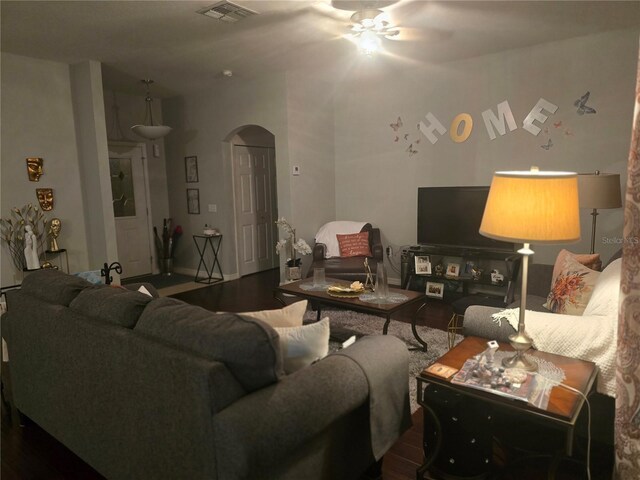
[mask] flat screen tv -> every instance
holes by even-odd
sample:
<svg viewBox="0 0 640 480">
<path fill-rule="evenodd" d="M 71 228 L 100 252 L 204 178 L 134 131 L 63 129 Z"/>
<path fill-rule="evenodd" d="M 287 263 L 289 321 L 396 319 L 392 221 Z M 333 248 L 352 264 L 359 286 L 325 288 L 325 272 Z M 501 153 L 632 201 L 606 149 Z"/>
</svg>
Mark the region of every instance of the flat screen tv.
<svg viewBox="0 0 640 480">
<path fill-rule="evenodd" d="M 494 240 L 480 234 L 479 230 L 489 190 L 489 186 L 460 186 L 458 187 L 419 187 L 417 211 L 418 215 L 417 228 L 417 243 L 423 245 L 449 246 L 462 248 L 496 250 L 514 251 L 514 243 Z"/>
</svg>

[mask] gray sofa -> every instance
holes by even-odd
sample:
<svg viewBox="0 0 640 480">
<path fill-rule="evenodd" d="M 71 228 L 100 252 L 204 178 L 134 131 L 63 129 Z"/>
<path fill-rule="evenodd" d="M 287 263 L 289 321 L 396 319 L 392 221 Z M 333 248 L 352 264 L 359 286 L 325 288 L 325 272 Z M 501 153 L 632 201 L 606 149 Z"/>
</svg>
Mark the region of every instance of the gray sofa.
<svg viewBox="0 0 640 480">
<path fill-rule="evenodd" d="M 357 478 L 380 457 L 410 425 L 408 393 L 408 358 L 406 346 L 393 336 L 368 337 L 339 352 L 287 376 L 282 373 L 282 360 L 276 331 L 264 322 L 234 314 L 217 314 L 168 298 L 154 298 L 118 287 L 92 286 L 83 280 L 52 270 L 42 270 L 26 276 L 21 289 L 7 293 L 8 313 L 2 318 L 9 352 L 12 397 L 15 407 L 109 479 L 350 479 Z M 374 389 L 376 385 L 392 385 L 394 390 Z"/>
</svg>

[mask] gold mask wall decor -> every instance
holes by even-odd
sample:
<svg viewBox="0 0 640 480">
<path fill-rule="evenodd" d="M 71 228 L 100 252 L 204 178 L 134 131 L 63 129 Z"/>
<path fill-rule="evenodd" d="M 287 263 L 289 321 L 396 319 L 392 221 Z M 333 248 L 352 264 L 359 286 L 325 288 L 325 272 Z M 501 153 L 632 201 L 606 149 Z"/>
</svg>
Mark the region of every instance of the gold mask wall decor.
<svg viewBox="0 0 640 480">
<path fill-rule="evenodd" d="M 26 159 L 29 181 L 38 182 L 40 177 L 43 173 L 43 158 L 30 157 Z"/>
<path fill-rule="evenodd" d="M 53 189 L 49 188 L 38 188 L 36 190 L 38 201 L 43 211 L 49 211 L 53 209 L 54 202 Z"/>
</svg>

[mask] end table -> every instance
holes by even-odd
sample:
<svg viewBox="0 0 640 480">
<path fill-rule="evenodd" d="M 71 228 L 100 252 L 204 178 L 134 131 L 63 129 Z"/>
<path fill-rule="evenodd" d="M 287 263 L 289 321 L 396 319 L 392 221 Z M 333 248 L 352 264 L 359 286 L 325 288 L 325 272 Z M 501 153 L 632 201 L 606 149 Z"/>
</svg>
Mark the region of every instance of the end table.
<svg viewBox="0 0 640 480">
<path fill-rule="evenodd" d="M 224 276 L 222 272 L 219 260 L 218 255 L 222 240 L 222 235 L 208 235 L 198 234 L 192 236 L 200 257 L 200 258 L 194 282 L 212 284 L 224 281 Z M 210 250 L 212 255 L 210 268 L 207 262 L 206 254 L 208 250 Z M 199 278 L 200 270 L 203 267 L 207 275 L 206 277 Z M 214 272 L 217 267 L 219 277 L 214 277 Z"/>
<path fill-rule="evenodd" d="M 447 389 L 462 397 L 473 399 L 488 410 L 509 412 L 517 418 L 527 419 L 564 431 L 564 444 L 561 452 L 556 452 L 556 462 L 552 462 L 552 467 L 556 468 L 562 455 L 571 456 L 573 452 L 574 428 L 585 401 L 583 396 L 559 386 L 552 389 L 547 407 L 542 410 L 523 401 L 514 400 L 498 395 L 451 382 L 451 378 L 444 378 L 432 373 L 424 371 L 417 377 L 417 401 L 424 408 L 425 415 L 436 415 L 425 400 L 425 390 L 431 386 Z M 553 364 L 564 371 L 565 377 L 563 383 L 577 390 L 586 396 L 594 389 L 598 366 L 591 362 L 533 350 L 529 350 L 528 354 Z M 468 337 L 441 357 L 436 362 L 455 369 L 460 369 L 466 360 L 484 351 L 487 347 L 487 339 L 476 337 Z M 428 451 L 425 444 L 425 462 L 417 471 L 417 478 L 424 478 L 424 476 L 439 453 L 438 451 Z M 500 350 L 513 350 L 509 344 L 500 343 Z M 436 417 L 435 422 L 440 423 Z M 435 450 L 439 448 L 437 444 Z"/>
</svg>

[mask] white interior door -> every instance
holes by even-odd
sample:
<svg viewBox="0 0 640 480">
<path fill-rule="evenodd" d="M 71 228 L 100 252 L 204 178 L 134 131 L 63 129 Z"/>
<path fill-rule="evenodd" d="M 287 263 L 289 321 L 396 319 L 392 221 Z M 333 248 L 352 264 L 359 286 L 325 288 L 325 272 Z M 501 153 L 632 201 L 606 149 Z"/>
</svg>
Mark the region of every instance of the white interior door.
<svg viewBox="0 0 640 480">
<path fill-rule="evenodd" d="M 275 157 L 274 148 L 234 145 L 234 184 L 239 264 L 240 275 L 246 275 L 277 267 L 275 256 Z"/>
<path fill-rule="evenodd" d="M 122 273 L 121 278 L 133 277 L 152 273 L 152 257 L 148 197 L 145 176 L 145 159 L 141 145 L 127 146 L 109 144 L 109 160 L 118 253 L 118 260 L 122 266 Z"/>
</svg>

